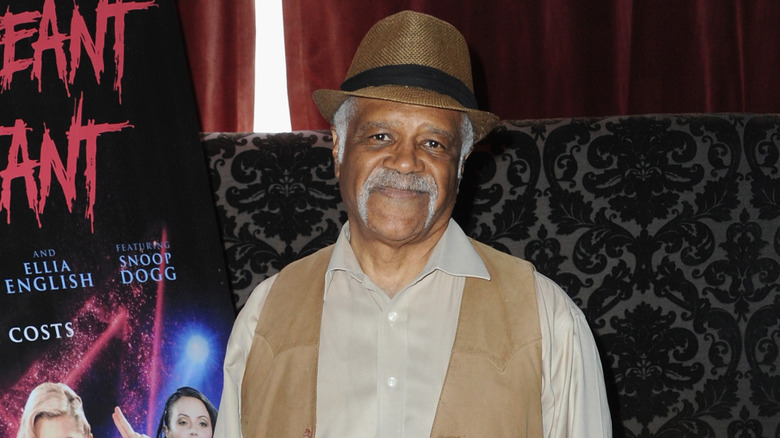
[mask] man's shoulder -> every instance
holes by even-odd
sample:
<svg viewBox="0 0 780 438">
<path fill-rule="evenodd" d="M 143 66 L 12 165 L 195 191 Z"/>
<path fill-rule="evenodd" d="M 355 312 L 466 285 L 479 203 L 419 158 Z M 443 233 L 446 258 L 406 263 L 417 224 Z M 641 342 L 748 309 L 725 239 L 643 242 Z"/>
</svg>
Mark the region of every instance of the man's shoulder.
<svg viewBox="0 0 780 438">
<path fill-rule="evenodd" d="M 283 279 L 291 275 L 295 278 L 296 273 L 300 273 L 302 269 L 305 271 L 310 269 L 309 264 L 316 264 L 324 258 L 326 267 L 334 245 L 329 245 L 290 263 L 279 272 L 262 281 L 254 288 L 245 304 L 242 308 L 239 314 L 249 312 L 257 317 L 264 306 L 269 294 L 279 278 Z"/>
<path fill-rule="evenodd" d="M 524 259 L 512 255 L 470 238 L 471 243 L 486 263 L 493 277 L 499 274 L 511 280 L 522 271 L 531 276 L 537 299 L 541 302 L 543 307 L 548 307 L 558 314 L 558 319 L 565 313 L 571 318 L 578 318 L 582 316 L 582 312 L 577 305 L 560 285 L 551 279 L 537 271 L 532 263 Z"/>
<path fill-rule="evenodd" d="M 557 326 L 559 332 L 569 332 L 577 325 L 584 322 L 586 318 L 582 310 L 562 287 L 554 281 L 544 275 L 536 272 L 537 298 L 539 303 L 540 313 L 545 313 L 549 324 Z"/>
<path fill-rule="evenodd" d="M 472 238 L 469 239 L 471 243 L 483 259 L 484 260 L 488 258 L 499 261 L 501 263 L 512 264 L 516 264 L 527 269 L 533 270 L 535 271 L 534 265 L 526 260 L 495 248 Z"/>
<path fill-rule="evenodd" d="M 309 254 L 290 263 L 281 270 L 279 274 L 282 276 L 291 274 L 289 272 L 297 271 L 301 269 L 312 269 L 323 264 L 326 268 L 334 249 L 335 244 L 331 244 L 314 252 Z"/>
</svg>

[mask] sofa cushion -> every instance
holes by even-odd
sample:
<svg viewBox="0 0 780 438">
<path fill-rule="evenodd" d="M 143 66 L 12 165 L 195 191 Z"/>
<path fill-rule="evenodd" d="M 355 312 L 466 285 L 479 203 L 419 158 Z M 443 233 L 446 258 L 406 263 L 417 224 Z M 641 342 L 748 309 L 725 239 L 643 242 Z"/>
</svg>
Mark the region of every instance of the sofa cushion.
<svg viewBox="0 0 780 438">
<path fill-rule="evenodd" d="M 617 436 L 780 436 L 780 335 L 780 117 L 775 115 L 697 114 L 517 121 L 505 121 L 484 141 L 478 145 L 467 162 L 454 217 L 471 237 L 532 262 L 538 270 L 563 286 L 588 317 L 602 354 Z M 323 130 L 277 134 L 210 133 L 203 137 L 236 305 L 241 307 L 253 286 L 288 263 L 335 241 L 340 226 L 346 219 L 332 168 L 330 133 Z"/>
</svg>

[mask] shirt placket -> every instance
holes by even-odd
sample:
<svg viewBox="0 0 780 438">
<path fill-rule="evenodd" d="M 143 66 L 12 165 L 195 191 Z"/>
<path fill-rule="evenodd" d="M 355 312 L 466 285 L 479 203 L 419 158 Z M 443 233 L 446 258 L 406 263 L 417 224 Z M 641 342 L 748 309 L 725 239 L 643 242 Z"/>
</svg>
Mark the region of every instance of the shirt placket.
<svg viewBox="0 0 780 438">
<path fill-rule="evenodd" d="M 404 300 L 399 296 L 383 309 L 378 321 L 378 358 L 377 387 L 379 414 L 379 438 L 394 438 L 403 436 L 406 398 L 406 390 L 407 382 L 406 375 L 408 356 L 407 332 L 408 310 Z"/>
</svg>

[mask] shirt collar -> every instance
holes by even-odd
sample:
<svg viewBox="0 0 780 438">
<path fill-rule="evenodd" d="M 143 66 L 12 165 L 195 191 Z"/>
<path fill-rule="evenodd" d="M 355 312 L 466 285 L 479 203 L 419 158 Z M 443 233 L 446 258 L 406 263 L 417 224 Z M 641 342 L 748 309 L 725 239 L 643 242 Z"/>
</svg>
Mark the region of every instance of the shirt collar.
<svg viewBox="0 0 780 438">
<path fill-rule="evenodd" d="M 454 220 L 450 219 L 446 230 L 432 252 L 430 257 L 424 269 L 413 283 L 418 281 L 435 270 L 439 270 L 453 276 L 474 277 L 489 280 L 490 276 L 486 266 L 461 228 Z M 325 285 L 326 294 L 335 271 L 344 271 L 358 280 L 362 282 L 366 277 L 349 243 L 349 221 L 343 226 L 335 244 L 333 253 L 326 272 Z"/>
</svg>

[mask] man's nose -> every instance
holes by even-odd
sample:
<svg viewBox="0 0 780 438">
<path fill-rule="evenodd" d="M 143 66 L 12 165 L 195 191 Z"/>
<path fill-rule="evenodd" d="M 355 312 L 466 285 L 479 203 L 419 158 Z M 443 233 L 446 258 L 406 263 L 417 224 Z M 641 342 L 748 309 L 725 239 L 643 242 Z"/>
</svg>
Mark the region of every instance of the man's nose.
<svg viewBox="0 0 780 438">
<path fill-rule="evenodd" d="M 424 167 L 424 163 L 421 159 L 420 154 L 424 152 L 415 146 L 414 141 L 406 140 L 398 142 L 394 148 L 389 151 L 389 155 L 385 160 L 384 164 L 387 168 L 395 170 L 402 174 L 406 174 L 421 171 Z"/>
</svg>

